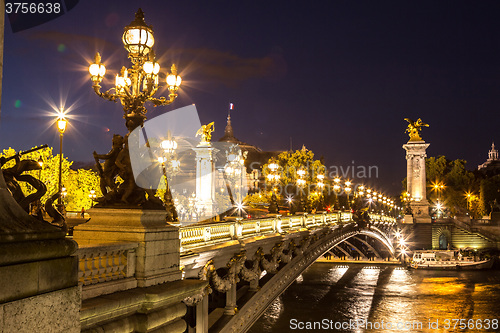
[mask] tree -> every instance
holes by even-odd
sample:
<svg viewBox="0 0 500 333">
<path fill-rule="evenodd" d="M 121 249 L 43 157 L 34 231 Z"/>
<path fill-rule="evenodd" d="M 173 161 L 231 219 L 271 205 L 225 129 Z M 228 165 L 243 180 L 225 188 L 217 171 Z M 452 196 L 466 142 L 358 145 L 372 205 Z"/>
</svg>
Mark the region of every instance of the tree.
<svg viewBox="0 0 500 333">
<path fill-rule="evenodd" d="M 312 207 L 318 206 L 318 200 L 311 202 L 310 194 L 315 187 L 319 180 L 317 175 L 324 175 L 326 170 L 323 164 L 320 160 L 315 160 L 313 152 L 304 147 L 300 150 L 292 151 L 286 151 L 281 153 L 274 159 L 269 160 L 262 168 L 264 177 L 267 181 L 267 175 L 273 172 L 279 173 L 278 189 L 277 193 L 282 195 L 291 195 L 298 196 L 298 202 L 302 199 L 304 202 L 303 210 L 310 212 Z M 279 166 L 278 171 L 273 171 L 268 167 L 272 162 L 276 162 Z M 305 174 L 301 176 L 299 170 L 303 170 Z M 303 182 L 299 187 L 298 184 L 300 178 Z"/>
<path fill-rule="evenodd" d="M 500 203 L 500 174 L 495 176 L 481 179 L 479 197 L 479 205 L 480 209 L 479 210 L 480 216 L 482 216 L 490 214 L 493 206 L 495 202 Z"/>
<path fill-rule="evenodd" d="M 446 204 L 453 215 L 466 212 L 467 203 L 466 192 L 473 187 L 475 179 L 473 173 L 465 169 L 466 160 L 456 159 L 458 160 L 450 161 L 448 165 L 449 169 L 445 177 L 446 191 L 445 189 L 446 197 Z"/>
<path fill-rule="evenodd" d="M 63 199 L 67 210 L 72 210 L 79 211 L 82 207 L 91 208 L 91 201 L 89 197 L 90 190 L 94 188 L 96 196 L 102 196 L 99 185 L 99 179 L 96 173 L 91 170 L 80 169 L 71 171 L 70 167 L 73 163 L 63 156 L 62 163 L 62 185 L 66 188 L 67 196 Z M 58 191 L 59 183 L 59 155 L 53 156 L 53 147 L 48 147 L 20 156 L 20 160 L 30 160 L 39 161 L 43 161 L 42 170 L 37 170 L 25 172 L 42 181 L 47 186 L 47 191 L 41 199 L 43 205 L 47 199 Z M 28 195 L 34 192 L 34 189 L 28 184 L 24 182 L 19 182 L 21 188 L 24 194 Z M 0 155 L 7 158 L 13 156 L 17 153 L 13 148 L 5 149 Z M 5 170 L 15 165 L 14 158 L 1 167 Z"/>
<path fill-rule="evenodd" d="M 473 216 L 480 215 L 478 207 L 474 204 L 478 200 L 472 200 L 471 196 L 479 190 L 479 179 L 475 177 L 474 173 L 466 169 L 466 161 L 461 159 L 453 160 L 449 160 L 443 155 L 438 157 L 430 157 L 426 159 L 426 181 L 427 189 L 426 194 L 429 201 L 436 204 L 438 201 L 444 204 L 451 215 L 455 215 L 459 213 L 465 214 L 468 210 Z M 409 199 L 406 190 L 407 177 L 402 181 L 403 189 L 401 199 L 403 202 Z"/>
<path fill-rule="evenodd" d="M 449 162 L 444 156 L 440 156 L 436 158 L 434 157 L 430 157 L 426 159 L 426 177 L 428 181 L 443 180 L 448 166 Z"/>
<path fill-rule="evenodd" d="M 99 178 L 93 170 L 79 169 L 77 171 L 69 170 L 66 183 L 65 181 L 67 196 L 63 199 L 67 204 L 66 209 L 69 211 L 79 211 L 83 207 L 87 209 L 92 206 L 92 201 L 89 195 L 92 189 L 94 190 L 97 196 L 101 196 L 99 182 Z"/>
<path fill-rule="evenodd" d="M 281 153 L 277 156 L 276 161 L 280 167 L 278 171 L 280 175 L 279 184 L 284 188 L 288 185 L 295 185 L 299 178 L 303 178 L 306 182 L 305 187 L 310 186 L 314 183 L 318 182 L 317 176 L 320 174 L 325 174 L 325 168 L 323 164 L 320 160 L 314 160 L 314 153 L 304 147 L 300 150 L 293 151 L 286 151 Z M 270 160 L 262 167 L 264 178 L 272 171 L 269 168 Z M 304 177 L 300 177 L 296 172 L 300 169 L 306 170 L 306 174 Z"/>
<path fill-rule="evenodd" d="M 263 208 L 268 206 L 271 200 L 272 192 L 270 191 L 265 191 L 267 192 L 262 192 L 249 194 L 245 197 L 244 201 L 246 205 L 250 206 L 252 208 Z M 278 198 L 280 199 L 280 197 L 278 194 Z"/>
</svg>

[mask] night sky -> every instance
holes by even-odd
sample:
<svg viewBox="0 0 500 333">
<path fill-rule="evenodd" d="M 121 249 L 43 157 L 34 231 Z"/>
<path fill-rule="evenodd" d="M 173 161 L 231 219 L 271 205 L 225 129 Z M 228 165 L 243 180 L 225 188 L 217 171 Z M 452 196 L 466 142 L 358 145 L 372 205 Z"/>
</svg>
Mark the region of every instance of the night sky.
<svg viewBox="0 0 500 333">
<path fill-rule="evenodd" d="M 32 29 L 13 33 L 6 16 L 2 102 L 0 118 L 0 148 L 26 149 L 46 143 L 58 149 L 58 133 L 51 123 L 53 108 L 62 104 L 71 109 L 70 125 L 64 137 L 64 153 L 73 161 L 92 161 L 92 150 L 104 153 L 110 150 L 112 134 L 126 134 L 121 105 L 106 101 L 94 94 L 87 68 L 97 50 L 108 70 L 102 88 L 109 89 L 119 68 L 130 65 L 121 40 L 124 26 L 131 22 L 139 6 L 144 10 L 146 23 L 153 25 L 155 36 L 155 50 L 164 73 L 174 61 L 178 66 L 184 81 L 177 100 L 170 106 L 157 108 L 149 107 L 149 118 L 192 103 L 196 104 L 202 123 L 215 122 L 215 140 L 223 135 L 229 102 L 234 103 L 233 124 L 236 137 L 266 150 L 288 150 L 292 139 L 294 150 L 305 146 L 324 158 L 327 166 L 378 166 L 378 177 L 362 181 L 396 195 L 406 174 L 405 152 L 401 147 L 408 139 L 404 118 L 421 119 L 431 126 L 423 130 L 422 137 L 429 143 L 428 156 L 444 155 L 451 159 L 466 159 L 470 170 L 485 161 L 492 141 L 500 142 L 499 130 L 500 86 L 500 1 L 168 1 L 103 1 L 85 0 L 61 17 Z"/>
</svg>

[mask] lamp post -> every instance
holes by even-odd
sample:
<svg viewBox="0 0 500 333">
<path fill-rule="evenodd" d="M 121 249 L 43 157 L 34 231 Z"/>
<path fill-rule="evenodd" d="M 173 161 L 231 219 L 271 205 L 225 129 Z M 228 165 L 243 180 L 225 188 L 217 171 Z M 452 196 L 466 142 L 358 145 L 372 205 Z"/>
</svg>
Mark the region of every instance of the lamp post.
<svg viewBox="0 0 500 333">
<path fill-rule="evenodd" d="M 245 165 L 244 167 L 245 160 L 242 152 L 237 145 L 231 145 L 226 153 L 226 163 L 223 169 L 223 175 L 225 184 L 229 197 L 231 204 L 236 211 L 238 211 L 238 216 L 241 217 L 241 215 L 243 204 L 243 177 L 245 177 Z M 233 187 L 235 191 L 233 192 Z"/>
<path fill-rule="evenodd" d="M 64 208 L 64 200 L 62 199 L 65 199 L 67 195 L 67 191 L 65 187 L 63 186 L 61 189 L 62 207 L 63 206 Z M 61 212 L 62 214 L 62 211 Z"/>
<path fill-rule="evenodd" d="M 94 62 L 88 66 L 94 92 L 101 98 L 115 102 L 120 101 L 124 112 L 125 124 L 130 134 L 137 126 L 142 126 L 146 118 L 147 109 L 144 105 L 148 101 L 157 106 L 169 105 L 176 99 L 178 90 L 183 79 L 178 75 L 175 63 L 171 67 L 170 73 L 166 73 L 166 79 L 163 84 L 159 81 L 160 73 L 160 65 L 157 61 L 153 48 L 155 40 L 152 27 L 146 24 L 144 18 L 144 14 L 140 8 L 135 15 L 135 19 L 125 28 L 122 37 L 122 41 L 131 62 L 131 68 L 123 67 L 115 77 L 115 83 L 113 87 L 101 93 L 101 83 L 106 72 L 106 67 L 101 61 L 100 53 L 96 53 Z M 119 187 L 127 188 L 124 193 L 130 193 L 130 187 L 136 187 L 133 195 L 126 195 L 127 197 L 115 197 L 106 199 L 107 204 L 117 204 L 123 201 L 133 201 L 129 196 L 135 196 L 136 201 L 146 200 L 144 193 L 148 191 L 148 201 L 155 205 L 162 205 L 154 199 L 154 193 L 143 188 L 139 191 L 133 178 L 132 165 L 128 163 L 122 167 L 128 176 Z M 162 97 L 158 98 L 154 97 L 160 88 L 165 85 L 169 93 L 168 98 Z M 128 148 L 126 144 L 123 150 L 127 153 Z"/>
<path fill-rule="evenodd" d="M 355 189 L 357 190 L 355 194 L 356 205 L 357 207 L 360 201 L 361 203 L 361 207 L 359 208 L 362 208 L 362 199 L 358 199 L 361 198 L 365 195 L 365 187 L 364 185 L 360 185 Z"/>
<path fill-rule="evenodd" d="M 437 180 L 430 185 L 432 185 L 432 189 L 436 192 L 437 200 L 438 201 L 442 200 L 441 199 L 441 191 L 443 191 L 445 187 L 444 183 Z"/>
<path fill-rule="evenodd" d="M 280 174 L 278 172 L 279 166 L 273 159 L 269 165 L 268 164 L 269 173 L 267 174 L 267 178 L 271 185 L 271 190 L 272 192 L 270 205 L 268 210 L 270 214 L 278 214 L 279 212 L 279 206 L 275 191 L 275 187 L 277 183 L 278 183 L 280 178 Z"/>
<path fill-rule="evenodd" d="M 335 203 L 334 209 L 338 209 L 340 208 L 340 204 L 338 201 L 338 192 L 339 194 L 341 187 L 340 185 L 341 179 L 337 177 L 333 180 L 334 183 L 333 187 L 335 195 L 336 202 Z"/>
<path fill-rule="evenodd" d="M 173 201 L 168 179 L 168 174 L 172 175 L 178 170 L 179 166 L 179 161 L 175 159 L 175 151 L 178 145 L 176 141 L 175 141 L 168 132 L 166 140 L 162 141 L 160 145 L 164 152 L 164 156 L 159 158 L 159 162 L 161 163 L 165 182 L 165 190 L 164 199 L 167 212 L 167 222 L 178 222 L 178 215 Z M 168 173 L 166 172 L 168 167 Z"/>
<path fill-rule="evenodd" d="M 299 188 L 299 212 L 304 212 L 302 211 L 306 210 L 303 189 L 307 182 L 306 182 L 305 178 L 307 171 L 302 168 L 300 168 L 297 172 L 298 179 L 296 181 Z"/>
<path fill-rule="evenodd" d="M 40 156 L 37 162 L 40 167 L 39 174 L 39 179 L 41 182 L 41 174 L 44 162 L 42 157 Z"/>
<path fill-rule="evenodd" d="M 443 212 L 443 208 L 444 208 L 442 204 L 438 201 L 437 205 L 436 203 L 437 218 L 439 219 L 441 217 Z"/>
<path fill-rule="evenodd" d="M 289 215 L 291 212 L 291 206 L 293 199 L 293 198 L 294 197 L 290 196 L 285 200 L 287 200 L 289 209 L 288 212 Z"/>
<path fill-rule="evenodd" d="M 319 201 L 319 203 L 316 209 L 321 211 L 326 210 L 325 195 L 325 187 L 324 178 L 325 178 L 324 174 L 319 173 L 321 174 L 317 174 L 316 178 L 317 178 L 316 188 L 318 189 Z"/>
<path fill-rule="evenodd" d="M 351 207 L 351 203 L 349 197 L 350 191 L 351 193 L 352 188 L 350 187 L 352 183 L 350 182 L 352 181 L 347 180 L 346 182 L 345 180 L 345 184 L 344 191 L 346 192 L 347 196 L 348 209 L 352 208 Z"/>
<path fill-rule="evenodd" d="M 59 133 L 60 143 L 59 166 L 58 192 L 59 194 L 58 199 L 58 203 L 57 208 L 61 214 L 63 214 L 62 193 L 62 158 L 63 140 L 63 136 L 67 126 L 67 121 L 64 116 L 64 112 L 62 107 L 61 107 L 59 115 L 58 114 L 57 126 Z"/>
<path fill-rule="evenodd" d="M 91 207 L 93 207 L 95 198 L 96 198 L 95 190 L 93 189 L 91 189 L 90 192 L 89 197 L 91 201 Z"/>
</svg>

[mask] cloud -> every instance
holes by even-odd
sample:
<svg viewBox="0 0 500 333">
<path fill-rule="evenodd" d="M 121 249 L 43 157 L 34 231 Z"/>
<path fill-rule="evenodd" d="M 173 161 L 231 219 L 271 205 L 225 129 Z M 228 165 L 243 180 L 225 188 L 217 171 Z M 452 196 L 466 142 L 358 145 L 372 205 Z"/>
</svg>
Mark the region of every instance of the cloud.
<svg viewBox="0 0 500 333">
<path fill-rule="evenodd" d="M 183 77 L 195 77 L 200 80 L 213 83 L 218 83 L 230 86 L 236 86 L 247 80 L 255 78 L 262 78 L 274 80 L 283 77 L 287 71 L 287 65 L 280 49 L 275 49 L 262 57 L 245 58 L 229 51 L 204 48 L 172 48 L 160 54 L 156 48 L 158 60 L 165 70 L 172 63 L 176 63 Z M 64 44 L 70 50 L 93 57 L 93 52 L 99 51 L 104 55 L 104 47 L 116 55 L 116 50 L 123 51 L 121 43 L 111 43 L 105 40 L 84 35 L 72 34 L 57 31 L 37 32 L 27 34 L 28 38 L 40 41 L 47 41 L 56 45 Z"/>
<path fill-rule="evenodd" d="M 185 62 L 187 74 L 193 74 L 203 80 L 220 83 L 230 86 L 238 85 L 244 81 L 255 78 L 277 79 L 283 77 L 286 73 L 287 68 L 286 63 L 281 53 L 274 51 L 263 57 L 245 58 L 230 52 L 203 48 L 201 49 L 183 49 L 169 50 L 167 58 L 180 59 L 181 67 Z"/>
</svg>

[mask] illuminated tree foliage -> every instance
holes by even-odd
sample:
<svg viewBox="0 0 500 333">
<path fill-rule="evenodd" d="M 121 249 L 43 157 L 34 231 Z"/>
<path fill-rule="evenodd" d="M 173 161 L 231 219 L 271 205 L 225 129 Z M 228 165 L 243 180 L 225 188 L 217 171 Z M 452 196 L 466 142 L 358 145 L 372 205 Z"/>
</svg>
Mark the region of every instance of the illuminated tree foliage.
<svg viewBox="0 0 500 333">
<path fill-rule="evenodd" d="M 272 192 L 270 191 L 265 191 L 267 192 L 262 192 L 249 194 L 245 197 L 244 201 L 246 205 L 252 208 L 266 208 L 269 204 L 271 200 Z M 279 201 L 280 199 L 281 201 L 281 196 L 277 195 Z"/>
<path fill-rule="evenodd" d="M 317 192 L 316 184 L 319 182 L 318 175 L 326 175 L 326 170 L 322 162 L 314 159 L 314 153 L 304 147 L 300 150 L 292 151 L 286 151 L 281 153 L 275 158 L 270 160 L 262 168 L 265 179 L 267 179 L 267 175 L 273 172 L 268 166 L 274 162 L 280 166 L 274 173 L 279 175 L 277 194 L 284 195 L 298 195 L 300 191 L 298 189 L 302 189 L 306 199 L 304 210 L 309 211 L 316 208 L 321 198 L 321 194 Z M 305 182 L 300 188 L 297 187 L 297 181 L 302 178 Z M 300 176 L 298 173 L 299 170 L 305 170 L 304 176 Z M 271 197 L 271 191 L 265 195 Z M 281 201 L 280 197 L 277 201 Z"/>
<path fill-rule="evenodd" d="M 91 170 L 80 169 L 76 170 L 69 169 L 73 162 L 68 160 L 63 154 L 62 165 L 62 184 L 66 189 L 67 196 L 63 199 L 67 211 L 80 211 L 83 206 L 86 210 L 91 207 L 91 200 L 89 197 L 90 191 L 93 189 L 98 197 L 102 195 L 99 186 L 99 178 L 97 174 Z M 54 156 L 52 147 L 48 147 L 21 156 L 20 159 L 25 160 L 43 161 L 42 170 L 37 170 L 25 172 L 41 180 L 47 186 L 47 191 L 41 200 L 44 205 L 47 199 L 58 191 L 59 173 L 59 154 Z M 35 191 L 32 187 L 24 182 L 19 182 L 24 194 L 27 195 Z M 4 149 L 0 156 L 7 158 L 12 156 L 17 153 L 13 148 Z M 10 168 L 16 163 L 13 158 L 3 166 L 2 169 Z"/>
<path fill-rule="evenodd" d="M 446 207 L 446 211 L 452 216 L 469 212 L 474 217 L 481 215 L 478 199 L 479 187 L 480 182 L 472 172 L 465 169 L 466 161 L 461 159 L 453 160 L 449 160 L 444 156 L 426 158 L 427 198 L 433 206 L 439 201 Z M 403 181 L 403 187 L 402 200 L 406 199 L 406 177 Z"/>
<path fill-rule="evenodd" d="M 433 157 L 426 159 L 427 191 L 427 196 L 430 201 L 434 203 L 438 201 L 442 202 L 453 216 L 459 213 L 463 213 L 467 212 L 467 198 L 466 193 L 472 190 L 476 190 L 474 173 L 465 169 L 466 161 L 459 159 L 451 161 L 446 159 L 443 155 L 437 158 Z"/>
<path fill-rule="evenodd" d="M 325 168 L 320 160 L 314 160 L 314 153 L 304 147 L 300 150 L 292 151 L 286 151 L 279 154 L 275 160 L 280 167 L 277 172 L 280 176 L 279 184 L 284 187 L 289 184 L 295 185 L 299 177 L 297 173 L 298 169 L 303 169 L 307 172 L 303 179 L 306 181 L 306 188 L 310 185 L 314 184 L 318 181 L 317 174 L 325 174 Z M 264 177 L 267 179 L 267 175 L 272 171 L 269 168 L 270 161 L 262 167 Z"/>
</svg>

